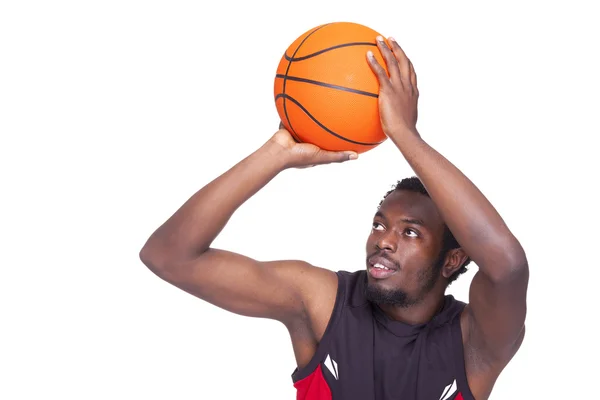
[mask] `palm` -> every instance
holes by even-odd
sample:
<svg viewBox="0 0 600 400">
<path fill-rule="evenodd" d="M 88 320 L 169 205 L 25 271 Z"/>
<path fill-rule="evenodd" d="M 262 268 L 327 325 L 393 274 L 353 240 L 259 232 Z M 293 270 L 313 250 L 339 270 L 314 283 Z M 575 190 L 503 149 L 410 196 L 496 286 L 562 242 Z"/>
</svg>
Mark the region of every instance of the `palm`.
<svg viewBox="0 0 600 400">
<path fill-rule="evenodd" d="M 348 160 L 349 154 L 356 154 L 353 152 L 332 152 L 324 150 L 315 145 L 308 143 L 301 143 L 297 142 L 288 131 L 280 126 L 280 128 L 271 139 L 287 150 L 290 160 L 289 164 L 296 168 L 304 168 L 314 166 L 320 164 L 325 164 L 333 162 L 342 162 Z"/>
<path fill-rule="evenodd" d="M 281 145 L 289 150 L 291 154 L 298 162 L 303 163 L 305 162 L 310 163 L 310 160 L 316 156 L 321 150 L 318 146 L 308 143 L 298 143 L 286 129 L 281 129 L 275 133 L 274 139 Z M 298 168 L 305 168 L 313 165 L 309 163 L 308 165 L 298 166 Z"/>
</svg>

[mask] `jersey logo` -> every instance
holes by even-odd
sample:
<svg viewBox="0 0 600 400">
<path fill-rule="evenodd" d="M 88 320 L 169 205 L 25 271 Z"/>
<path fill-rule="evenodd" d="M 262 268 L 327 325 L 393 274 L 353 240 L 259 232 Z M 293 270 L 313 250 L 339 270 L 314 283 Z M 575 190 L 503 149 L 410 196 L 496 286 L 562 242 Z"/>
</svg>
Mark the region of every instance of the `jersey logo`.
<svg viewBox="0 0 600 400">
<path fill-rule="evenodd" d="M 328 354 L 324 363 L 324 364 L 331 373 L 335 378 L 337 381 L 339 378 L 337 364 L 332 358 L 331 359 L 329 354 Z"/>
<path fill-rule="evenodd" d="M 443 392 L 439 400 L 448 400 L 457 390 L 456 380 L 453 381 L 453 382 L 445 387 Z"/>
</svg>

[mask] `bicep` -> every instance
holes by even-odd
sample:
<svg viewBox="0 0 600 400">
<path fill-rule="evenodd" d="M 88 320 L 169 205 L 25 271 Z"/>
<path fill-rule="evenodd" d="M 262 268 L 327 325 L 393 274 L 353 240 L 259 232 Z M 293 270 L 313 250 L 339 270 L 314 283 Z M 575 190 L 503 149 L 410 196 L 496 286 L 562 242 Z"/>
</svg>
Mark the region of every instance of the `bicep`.
<svg viewBox="0 0 600 400">
<path fill-rule="evenodd" d="M 526 314 L 526 299 L 529 273 L 526 265 L 515 269 L 503 279 L 492 279 L 480 271 L 476 273 L 471 284 L 469 296 L 469 303 L 466 310 L 466 315 L 469 321 L 466 325 L 471 340 L 478 343 L 476 347 L 487 353 L 485 355 L 498 360 L 512 357 L 517 348 L 523 332 Z"/>
<path fill-rule="evenodd" d="M 293 260 L 263 262 L 232 252 L 211 248 L 195 259 L 169 267 L 163 278 L 177 287 L 199 298 L 228 311 L 245 316 L 274 319 L 284 322 L 306 313 L 305 298 L 310 297 L 310 286 L 306 283 L 314 279 L 318 280 L 320 275 L 332 272 L 311 265 L 305 262 Z"/>
</svg>

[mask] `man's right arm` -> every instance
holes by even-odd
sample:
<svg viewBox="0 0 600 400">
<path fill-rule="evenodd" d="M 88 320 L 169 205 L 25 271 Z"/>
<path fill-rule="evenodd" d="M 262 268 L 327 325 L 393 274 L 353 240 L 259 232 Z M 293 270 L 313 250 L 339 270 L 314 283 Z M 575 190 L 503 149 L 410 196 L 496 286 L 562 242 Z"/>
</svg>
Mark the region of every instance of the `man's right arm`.
<svg viewBox="0 0 600 400">
<path fill-rule="evenodd" d="M 337 278 L 334 272 L 297 260 L 289 260 L 262 262 L 228 251 L 211 248 L 211 243 L 221 231 L 237 208 L 286 168 L 346 161 L 349 153 L 326 152 L 308 144 L 296 144 L 286 130 L 280 130 L 263 146 L 229 170 L 198 191 L 152 234 L 140 252 L 140 258 L 146 266 L 161 278 L 189 293 L 226 310 L 246 316 L 276 319 L 288 325 L 300 319 L 305 320 L 309 309 L 317 309 L 322 302 L 330 303 L 337 287 Z"/>
</svg>

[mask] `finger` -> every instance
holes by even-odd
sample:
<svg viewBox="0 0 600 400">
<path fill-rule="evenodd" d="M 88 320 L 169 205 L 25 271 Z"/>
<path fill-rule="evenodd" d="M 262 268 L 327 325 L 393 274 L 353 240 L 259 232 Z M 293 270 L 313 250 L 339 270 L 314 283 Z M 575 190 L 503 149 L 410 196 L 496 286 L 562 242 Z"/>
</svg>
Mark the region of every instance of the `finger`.
<svg viewBox="0 0 600 400">
<path fill-rule="evenodd" d="M 417 77 L 416 74 L 413 64 L 409 60 L 410 66 L 410 79 L 411 85 L 414 91 L 418 93 Z"/>
<path fill-rule="evenodd" d="M 401 77 L 405 82 L 410 82 L 410 61 L 403 50 L 394 38 L 390 37 L 389 40 L 391 44 L 392 51 L 395 56 L 397 60 Z"/>
<path fill-rule="evenodd" d="M 372 51 L 368 50 L 367 53 L 367 58 L 369 66 L 376 76 L 381 87 L 384 87 L 390 84 L 389 79 L 387 74 L 385 70 L 379 63 L 376 59 Z"/>
<path fill-rule="evenodd" d="M 317 155 L 319 161 L 318 164 L 339 163 L 359 158 L 357 152 L 347 151 L 337 152 L 321 150 Z"/>
<path fill-rule="evenodd" d="M 280 121 L 279 128 L 279 130 L 285 130 L 292 138 L 296 143 L 301 143 L 302 141 L 300 140 L 292 129 L 287 130 L 289 129 L 282 123 L 284 122 Z"/>
<path fill-rule="evenodd" d="M 377 36 L 377 45 L 385 61 L 390 78 L 392 82 L 400 80 L 400 72 L 397 59 L 396 58 L 382 36 Z"/>
</svg>

